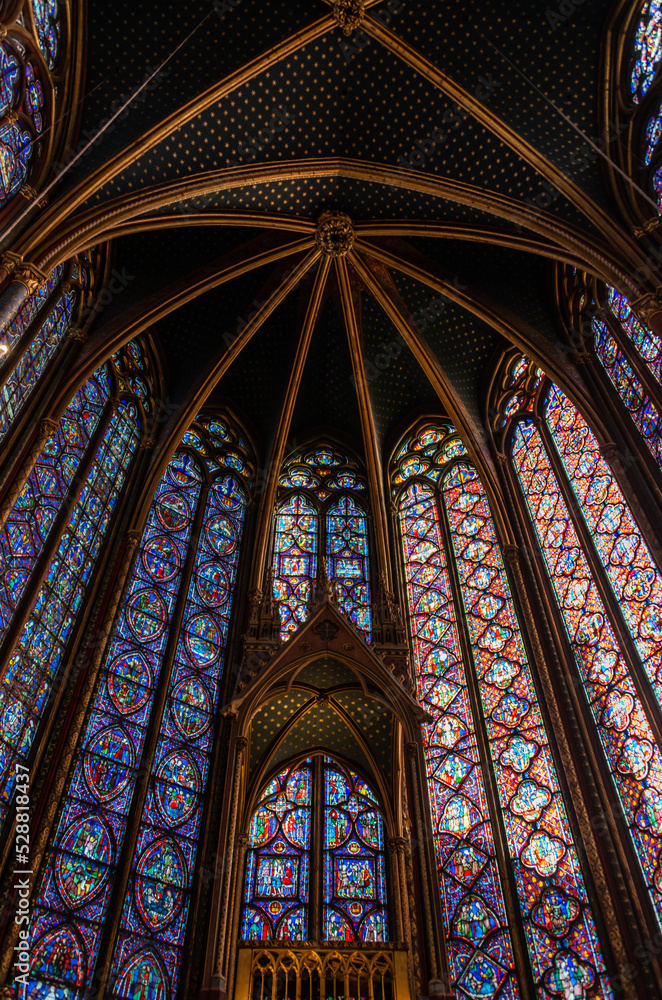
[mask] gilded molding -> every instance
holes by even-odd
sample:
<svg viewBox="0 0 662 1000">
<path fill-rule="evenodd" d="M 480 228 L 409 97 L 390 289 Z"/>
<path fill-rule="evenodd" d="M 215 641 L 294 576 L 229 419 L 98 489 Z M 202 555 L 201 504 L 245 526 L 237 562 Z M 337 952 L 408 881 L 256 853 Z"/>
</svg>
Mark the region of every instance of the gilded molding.
<svg viewBox="0 0 662 1000">
<path fill-rule="evenodd" d="M 581 254 L 579 265 L 614 285 L 630 288 L 630 298 L 640 291 L 631 280 L 632 267 L 623 263 L 608 243 L 587 239 L 582 230 L 542 212 L 533 219 L 523 203 L 507 196 L 492 193 L 464 182 L 424 175 L 421 171 L 340 157 L 290 161 L 279 164 L 270 163 L 205 172 L 193 178 L 159 185 L 135 194 L 124 195 L 85 213 L 65 238 L 54 241 L 52 245 L 41 243 L 45 230 L 42 226 L 28 245 L 33 248 L 39 239 L 38 261 L 49 269 L 73 254 L 111 237 L 138 216 L 188 198 L 249 186 L 310 178 L 338 177 L 384 184 L 401 189 L 442 198 L 451 202 L 483 210 L 496 217 L 518 225 L 550 241 L 555 248 L 564 248 L 563 259 L 574 265 Z M 149 227 L 149 218 L 142 222 Z"/>
</svg>

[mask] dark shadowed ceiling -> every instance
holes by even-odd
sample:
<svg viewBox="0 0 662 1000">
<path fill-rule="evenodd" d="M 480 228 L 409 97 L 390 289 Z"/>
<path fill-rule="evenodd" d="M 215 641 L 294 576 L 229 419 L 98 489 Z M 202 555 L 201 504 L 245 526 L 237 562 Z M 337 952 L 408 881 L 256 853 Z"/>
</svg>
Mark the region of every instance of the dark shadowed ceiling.
<svg viewBox="0 0 662 1000">
<path fill-rule="evenodd" d="M 449 275 L 457 288 L 536 330 L 541 343 L 553 345 L 558 336 L 552 293 L 552 267 L 560 249 L 498 213 L 482 197 L 455 198 L 446 182 L 516 201 L 523 208 L 546 189 L 536 164 L 493 126 L 465 112 L 434 83 L 425 67 L 439 68 L 546 162 L 565 171 L 598 211 L 615 212 L 601 162 L 577 166 L 572 160 L 585 144 L 536 88 L 543 92 L 590 137 L 599 135 L 600 49 L 609 10 L 605 0 L 579 5 L 564 22 L 552 26 L 544 0 L 495 0 L 478 6 L 461 0 L 386 0 L 368 9 L 397 39 L 390 49 L 368 33 L 345 36 L 333 21 L 301 45 L 296 38 L 333 12 L 326 0 L 184 0 L 176 5 L 145 0 L 88 6 L 87 65 L 81 127 L 83 136 L 94 134 L 107 116 L 174 52 L 163 70 L 68 175 L 66 189 L 81 192 L 74 219 L 159 191 L 163 185 L 190 181 L 160 205 L 146 203 L 141 215 L 147 230 L 156 215 L 171 222 L 155 231 L 133 231 L 114 239 L 115 266 L 131 279 L 98 320 L 95 337 L 150 295 L 166 295 L 169 285 L 214 260 L 275 237 L 285 218 L 314 222 L 325 208 L 346 212 L 355 224 L 401 222 L 399 231 L 368 234 L 363 239 L 432 273 Z M 170 399 L 186 401 L 229 339 L 303 254 L 260 267 L 201 295 L 155 322 L 151 329 L 162 349 Z M 504 338 L 492 322 L 400 269 L 381 264 L 384 280 L 433 351 L 458 406 L 478 425 L 484 413 L 484 386 Z M 269 454 L 317 265 L 274 311 L 215 386 L 215 397 L 231 403 L 253 429 L 260 453 Z M 333 432 L 361 447 L 362 427 L 337 277 L 332 267 L 319 310 L 293 412 L 291 434 L 301 438 L 316 430 Z M 376 300 L 350 266 L 373 419 L 382 450 L 414 414 L 441 408 L 437 391 Z M 597 240 L 594 216 L 556 191 L 545 212 Z M 279 46 L 285 51 L 253 74 L 245 68 Z M 283 229 L 283 240 L 299 241 L 306 233 Z M 516 239 L 542 242 L 535 253 Z M 489 230 L 496 236 L 488 241 L 474 234 Z M 236 74 L 219 97 L 213 91 Z M 217 225 L 206 224 L 214 213 L 223 213 Z"/>
</svg>

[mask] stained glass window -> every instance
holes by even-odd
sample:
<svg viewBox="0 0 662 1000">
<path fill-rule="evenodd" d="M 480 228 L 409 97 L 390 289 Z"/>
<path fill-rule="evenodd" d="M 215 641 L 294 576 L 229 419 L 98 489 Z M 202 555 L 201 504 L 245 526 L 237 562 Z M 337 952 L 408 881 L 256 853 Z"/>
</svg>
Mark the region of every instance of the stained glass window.
<svg viewBox="0 0 662 1000">
<path fill-rule="evenodd" d="M 630 302 L 613 288 L 608 287 L 608 305 L 611 311 L 620 324 L 623 330 L 633 343 L 639 354 L 657 380 L 662 382 L 662 338 L 646 327 L 638 320 L 633 311 Z"/>
<path fill-rule="evenodd" d="M 393 464 L 394 495 L 398 498 L 419 699 L 435 721 L 424 726 L 425 752 L 440 886 L 452 976 L 459 990 L 472 997 L 519 996 L 503 894 L 504 860 L 497 862 L 494 824 L 503 824 L 534 980 L 553 995 L 563 995 L 563 984 L 594 991 L 596 996 L 612 996 L 584 882 L 487 498 L 477 474 L 464 457 L 466 451 L 451 425 L 424 426 L 398 450 Z M 484 773 L 476 744 L 476 727 L 485 728 L 491 761 L 490 777 Z M 495 786 L 500 816 L 488 804 L 492 780 Z M 468 649 L 463 652 L 459 628 L 466 629 Z"/>
<path fill-rule="evenodd" d="M 363 632 L 369 635 L 371 622 L 370 591 L 368 569 L 368 542 L 367 519 L 365 513 L 350 496 L 342 496 L 328 509 L 326 517 L 326 536 L 327 566 L 329 577 L 336 583 L 336 594 L 340 607 Z"/>
<path fill-rule="evenodd" d="M 646 165 L 649 165 L 657 148 L 662 132 L 662 108 L 656 114 L 651 117 L 646 127 L 644 147 L 644 160 Z"/>
<path fill-rule="evenodd" d="M 3 564 L 0 579 L 0 647 L 5 668 L 0 679 L 0 822 L 4 821 L 14 787 L 16 762 L 26 763 L 39 724 L 50 698 L 56 695 L 54 682 L 65 665 L 64 656 L 115 509 L 137 449 L 140 423 L 145 421 L 132 397 L 122 398 L 115 408 L 109 402 L 115 378 L 107 366 L 103 366 L 80 389 L 65 412 L 55 435 L 47 442 L 0 535 Z M 19 622 L 12 635 L 8 626 Z"/>
<path fill-rule="evenodd" d="M 624 403 L 650 451 L 658 463 L 662 466 L 662 418 L 605 323 L 596 318 L 592 321 L 595 351 L 605 370 Z"/>
<path fill-rule="evenodd" d="M 512 425 L 510 440 L 511 457 L 533 524 L 604 753 L 614 781 L 653 902 L 662 922 L 662 851 L 659 838 L 662 833 L 662 757 L 638 693 L 635 672 L 645 671 L 660 700 L 659 665 L 662 659 L 662 635 L 659 628 L 662 580 L 611 469 L 600 453 L 596 439 L 575 407 L 557 387 L 545 380 L 538 388 L 532 407 L 545 417 L 540 428 L 525 414 Z M 622 647 L 622 622 L 614 622 L 603 596 L 611 588 L 640 659 Z M 584 547 L 588 537 L 596 557 L 592 567 Z M 565 485 L 558 477 L 565 473 Z"/>
<path fill-rule="evenodd" d="M 305 497 L 295 494 L 278 509 L 276 520 L 275 555 L 275 595 L 281 612 L 281 637 L 285 639 L 305 621 L 308 606 L 317 575 L 317 541 L 319 530 L 317 511 Z"/>
<path fill-rule="evenodd" d="M 371 614 L 367 517 L 364 507 L 367 483 L 356 461 L 328 446 L 321 446 L 289 460 L 279 480 L 280 501 L 277 509 L 274 549 L 274 593 L 281 612 L 281 636 L 285 640 L 305 621 L 314 592 L 318 574 L 323 566 L 332 582 L 339 607 L 370 641 Z"/>
<path fill-rule="evenodd" d="M 631 75 L 631 92 L 633 101 L 637 104 L 647 92 L 655 77 L 662 54 L 662 0 L 647 0 L 642 8 L 634 40 L 634 57 Z"/>
<path fill-rule="evenodd" d="M 244 940 L 307 940 L 321 937 L 329 941 L 378 943 L 388 941 L 388 929 L 383 820 L 377 799 L 367 783 L 348 768 L 328 758 L 316 757 L 285 769 L 271 780 L 261 794 L 250 824 L 241 934 Z M 310 913 L 311 881 L 321 877 L 324 904 L 321 929 L 312 926 Z M 322 820 L 320 830 L 315 826 L 313 805 L 317 794 L 322 794 Z M 323 853 L 322 871 L 311 869 L 311 853 L 316 844 Z"/>
<path fill-rule="evenodd" d="M 81 305 L 84 290 L 90 283 L 90 268 L 87 262 L 77 261 L 68 268 L 66 276 L 62 265 L 56 267 L 44 285 L 28 298 L 13 322 L 3 329 L 0 335 L 0 442 L 4 439 L 13 423 L 28 401 L 50 362 L 63 347 L 74 317 Z M 125 357 L 126 349 L 120 353 Z"/>
<path fill-rule="evenodd" d="M 54 70 L 58 60 L 60 43 L 59 7 L 58 0 L 32 0 L 32 9 L 37 35 L 42 53 L 50 70 Z"/>
<path fill-rule="evenodd" d="M 113 997 L 131 998 L 149 982 L 152 997 L 171 998 L 177 988 L 210 761 L 213 718 L 217 705 L 248 488 L 224 462 L 224 452 L 240 451 L 236 437 L 228 430 L 229 442 L 218 449 L 212 445 L 212 427 L 223 422 L 198 418 L 163 476 L 153 502 L 77 756 L 34 911 L 31 979 L 23 998 L 58 989 L 74 1000 L 92 979 L 112 884 L 124 844 L 127 821 L 158 682 L 167 685 L 166 707 L 160 722 L 156 752 L 142 813 L 119 935 L 115 944 L 111 976 Z M 173 661 L 167 657 L 174 614 L 182 614 Z M 192 543 L 196 548 L 192 564 L 186 557 Z M 244 455 L 246 477 L 252 470 Z"/>
<path fill-rule="evenodd" d="M 387 924 L 383 821 L 374 795 L 364 781 L 351 771 L 326 758 L 324 764 L 324 940 L 380 942 L 387 941 Z"/>
<path fill-rule="evenodd" d="M 309 932 L 308 911 L 310 888 L 310 863 L 312 796 L 312 761 L 308 760 L 301 765 L 284 770 L 272 780 L 262 794 L 250 825 L 241 937 L 247 940 L 275 940 L 279 939 L 306 940 Z"/>
<path fill-rule="evenodd" d="M 0 206 L 6 203 L 25 185 L 32 166 L 39 161 L 41 150 L 40 135 L 44 129 L 44 88 L 39 77 L 39 68 L 36 62 L 28 57 L 24 38 L 11 30 L 6 32 L 0 47 L 0 116 L 4 120 L 0 130 Z"/>
</svg>

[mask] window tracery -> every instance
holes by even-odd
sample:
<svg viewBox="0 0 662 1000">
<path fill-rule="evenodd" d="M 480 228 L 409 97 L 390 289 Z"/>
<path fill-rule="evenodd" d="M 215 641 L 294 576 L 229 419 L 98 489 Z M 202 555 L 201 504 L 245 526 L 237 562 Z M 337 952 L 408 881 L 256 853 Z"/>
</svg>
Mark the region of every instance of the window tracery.
<svg viewBox="0 0 662 1000">
<path fill-rule="evenodd" d="M 583 417 L 559 388 L 540 373 L 532 385 L 534 365 L 526 361 L 526 405 L 506 418 L 502 409 L 498 422 L 535 533 L 609 769 L 619 795 L 654 908 L 662 920 L 662 894 L 659 808 L 662 798 L 662 756 L 638 691 L 637 676 L 646 676 L 659 701 L 662 694 L 659 675 L 662 652 L 661 614 L 662 580 L 626 500 Z M 503 362 L 502 378 L 508 380 L 513 367 L 524 367 L 520 355 Z M 622 639 L 630 632 L 633 648 Z"/>
<path fill-rule="evenodd" d="M 42 167 L 43 151 L 49 144 L 45 137 L 53 118 L 53 86 L 43 63 L 36 56 L 37 50 L 29 35 L 18 25 L 9 30 L 0 43 L 0 207 L 6 205 Z"/>
<path fill-rule="evenodd" d="M 662 54 L 662 3 L 658 0 L 646 0 L 642 7 L 634 39 L 633 50 L 633 63 L 631 73 L 630 87 L 633 101 L 637 104 L 643 98 L 654 81 Z"/>
<path fill-rule="evenodd" d="M 368 524 L 366 510 L 367 483 L 356 461 L 325 445 L 291 459 L 279 479 L 280 500 L 277 506 L 274 547 L 274 593 L 281 615 L 281 637 L 286 640 L 306 619 L 315 590 L 318 575 L 323 565 L 335 588 L 335 594 L 340 608 L 369 640 L 371 627 Z"/>
<path fill-rule="evenodd" d="M 0 652 L 5 666 L 0 682 L 0 822 L 4 821 L 14 791 L 16 763 L 27 763 L 40 721 L 56 692 L 56 681 L 65 664 L 65 653 L 96 566 L 108 529 L 130 472 L 146 410 L 132 393 L 123 393 L 114 407 L 110 397 L 117 389 L 115 365 L 103 365 L 77 392 L 64 414 L 55 434 L 48 440 L 0 534 L 0 548 L 3 563 L 0 581 Z"/>
<path fill-rule="evenodd" d="M 503 823 L 534 980 L 552 996 L 562 993 L 562 985 L 567 982 L 606 997 L 611 994 L 575 843 L 485 491 L 453 426 L 441 421 L 421 426 L 396 453 L 392 474 L 393 492 L 399 514 L 419 699 L 434 721 L 424 726 L 424 744 L 439 878 L 452 976 L 459 990 L 470 996 L 519 996 L 503 888 L 504 859 L 498 857 L 496 827 Z M 491 768 L 478 750 L 477 731 L 485 727 Z M 517 383 L 509 385 L 511 402 L 517 396 Z"/>
<path fill-rule="evenodd" d="M 58 265 L 41 288 L 29 297 L 13 322 L 3 329 L 0 335 L 0 443 L 6 437 L 14 422 L 27 404 L 45 371 L 58 353 L 64 349 L 68 332 L 75 324 L 94 287 L 98 260 L 97 255 L 89 253 L 65 266 Z"/>
<path fill-rule="evenodd" d="M 138 834 L 111 969 L 111 996 L 129 998 L 148 981 L 156 997 L 172 998 L 177 989 L 212 748 L 213 721 L 218 701 L 248 489 L 253 469 L 242 440 L 225 419 L 200 416 L 184 436 L 157 489 L 73 768 L 51 851 L 44 868 L 32 924 L 34 958 L 25 997 L 35 990 L 61 989 L 72 999 L 80 997 L 94 970 L 114 876 L 123 850 L 128 823 L 136 822 Z M 130 811 L 143 749 L 155 725 L 156 747 L 145 796 L 135 817 Z M 150 721 L 157 688 L 167 690 L 160 719 Z M 70 958 L 63 959 L 66 940 Z"/>
<path fill-rule="evenodd" d="M 329 758 L 313 758 L 283 770 L 268 783 L 251 818 L 245 880 L 242 932 L 243 940 L 315 940 L 319 932 L 312 924 L 310 912 L 311 880 L 322 878 L 323 909 L 321 936 L 325 941 L 382 943 L 388 936 L 383 821 L 378 801 L 366 782 L 345 766 Z M 311 853 L 318 844 L 322 859 L 321 870 L 311 867 Z M 315 824 L 314 796 L 321 796 L 321 828 Z"/>
<path fill-rule="evenodd" d="M 583 274 L 566 274 L 561 281 L 561 292 L 568 305 L 565 310 L 570 325 L 574 330 L 575 345 L 581 350 L 588 350 L 591 357 L 595 357 L 622 402 L 639 434 L 657 464 L 662 467 L 662 419 L 657 400 L 654 396 L 656 385 L 662 383 L 662 339 L 637 318 L 629 301 L 613 287 L 607 285 L 604 292 Z"/>
</svg>

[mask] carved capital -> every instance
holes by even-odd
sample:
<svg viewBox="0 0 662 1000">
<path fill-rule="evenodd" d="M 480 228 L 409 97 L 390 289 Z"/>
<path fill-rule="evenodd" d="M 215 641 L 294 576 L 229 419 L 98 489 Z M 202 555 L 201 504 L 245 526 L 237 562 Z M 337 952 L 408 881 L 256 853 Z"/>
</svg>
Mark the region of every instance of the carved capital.
<svg viewBox="0 0 662 1000">
<path fill-rule="evenodd" d="M 135 530 L 131 530 L 126 532 L 125 536 L 127 548 L 134 549 L 138 544 L 142 536 L 142 532 Z"/>
<path fill-rule="evenodd" d="M 36 190 L 31 186 L 25 183 L 20 189 L 20 194 L 25 198 L 30 201 L 36 200 L 38 196 Z"/>
<path fill-rule="evenodd" d="M 47 280 L 47 276 L 35 265 L 28 262 L 22 262 L 15 270 L 14 280 L 22 284 L 26 287 L 28 294 L 33 294 Z"/>
<path fill-rule="evenodd" d="M 242 756 L 248 746 L 248 738 L 240 736 L 235 739 L 235 749 L 238 756 Z"/>
<path fill-rule="evenodd" d="M 365 15 L 365 0 L 334 0 L 334 16 L 338 25 L 342 31 L 344 35 L 349 36 L 362 25 Z"/>
<path fill-rule="evenodd" d="M 349 216 L 342 212 L 336 211 L 325 211 L 319 216 L 315 238 L 317 247 L 324 253 L 333 258 L 343 257 L 352 249 L 355 239 L 354 229 Z"/>
<path fill-rule="evenodd" d="M 0 258 L 0 280 L 4 280 L 12 274 L 20 264 L 22 261 L 22 256 L 7 250 Z"/>
<path fill-rule="evenodd" d="M 39 423 L 39 428 L 38 433 L 40 439 L 45 441 L 54 434 L 58 427 L 58 422 L 52 418 L 44 418 Z"/>
<path fill-rule="evenodd" d="M 2 40 L 6 38 L 8 31 L 8 30 L 5 24 L 0 23 L 0 40 Z"/>
<path fill-rule="evenodd" d="M 413 742 L 407 742 L 404 747 L 406 756 L 411 760 L 417 760 L 418 756 L 418 747 L 417 743 Z"/>
<path fill-rule="evenodd" d="M 389 838 L 388 843 L 389 850 L 392 854 L 399 853 L 404 854 L 407 848 L 407 842 L 405 837 L 395 837 Z"/>
<path fill-rule="evenodd" d="M 238 850 L 243 853 L 249 847 L 250 840 L 249 835 L 243 834 L 236 838 L 235 844 Z"/>
<path fill-rule="evenodd" d="M 609 462 L 610 462 L 618 457 L 618 446 L 613 442 L 607 442 L 599 447 L 600 455 Z"/>
<path fill-rule="evenodd" d="M 589 352 L 585 351 L 584 352 L 580 352 L 574 355 L 574 360 L 576 364 L 580 366 L 584 366 L 592 364 L 593 360 L 592 356 Z"/>
<path fill-rule="evenodd" d="M 506 564 L 511 567 L 515 567 L 519 566 L 520 560 L 520 548 L 516 545 L 507 545 L 503 547 L 503 557 Z"/>
<path fill-rule="evenodd" d="M 651 318 L 655 313 L 662 311 L 662 289 L 655 292 L 648 293 L 633 301 L 632 302 L 632 307 L 636 315 L 644 325 L 649 326 Z"/>
<path fill-rule="evenodd" d="M 87 333 L 81 329 L 77 327 L 71 327 L 67 334 L 68 338 L 83 343 L 87 340 Z"/>
<path fill-rule="evenodd" d="M 139 450 L 143 451 L 152 449 L 155 444 L 155 440 L 152 438 L 146 438 L 141 440 L 139 444 Z"/>
<path fill-rule="evenodd" d="M 4 121 L 8 124 L 15 124 L 18 120 L 18 115 L 16 111 L 12 110 L 8 110 L 3 117 L 4 117 Z"/>
</svg>

